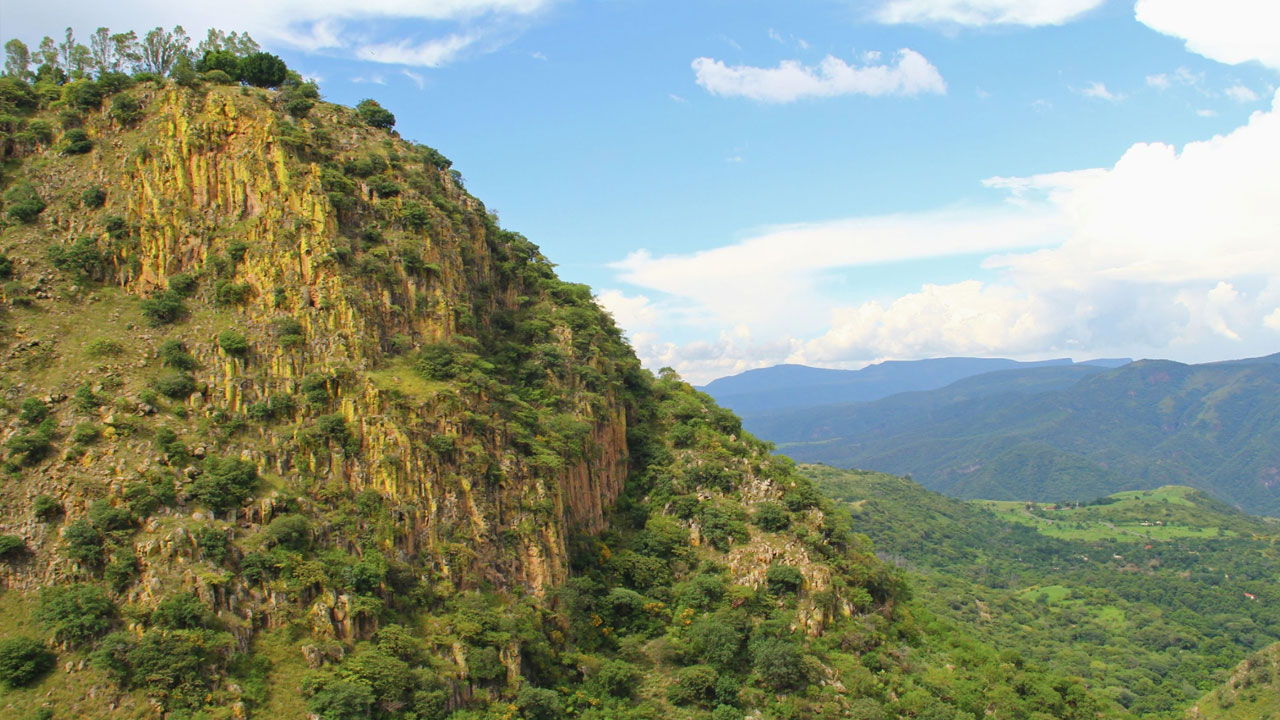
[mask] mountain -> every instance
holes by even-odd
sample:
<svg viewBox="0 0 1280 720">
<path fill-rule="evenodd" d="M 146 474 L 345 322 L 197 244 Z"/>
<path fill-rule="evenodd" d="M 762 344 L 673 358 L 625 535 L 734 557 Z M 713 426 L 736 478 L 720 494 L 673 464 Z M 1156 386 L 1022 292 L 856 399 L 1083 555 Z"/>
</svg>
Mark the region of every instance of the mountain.
<svg viewBox="0 0 1280 720">
<path fill-rule="evenodd" d="M 47 66 L 34 82 L 0 76 L 0 146 L 3 150 L 0 323 L 0 684 L 6 717 L 317 717 L 327 720 L 617 719 L 787 717 L 842 718 L 1127 717 L 1121 706 L 1039 663 L 1012 664 L 960 626 L 917 624 L 906 578 L 855 531 L 849 516 L 709 398 L 670 373 L 645 372 L 588 287 L 562 282 L 532 242 L 498 224 L 438 150 L 397 137 L 390 114 L 370 100 L 353 109 L 321 102 L 318 91 L 265 53 L 226 50 L 200 75 L 184 54 L 168 77 L 146 72 L 72 79 Z"/>
<path fill-rule="evenodd" d="M 1255 720 L 1280 717 L 1280 642 L 1252 655 L 1241 662 L 1222 685 L 1206 695 L 1188 711 L 1186 716 L 1188 720 Z"/>
<path fill-rule="evenodd" d="M 715 380 L 700 388 L 716 399 L 717 403 L 744 416 L 806 406 L 870 401 L 898 393 L 936 389 L 970 376 L 1002 370 L 1074 365 L 1069 358 L 1031 362 L 1023 362 L 994 358 L 937 358 L 914 361 L 885 361 L 857 370 L 834 370 L 787 364 L 749 371 Z M 1112 367 L 1128 363 L 1127 359 L 1098 359 L 1079 364 L 1100 367 Z"/>
<path fill-rule="evenodd" d="M 1280 638 L 1280 594 L 1274 582 L 1280 561 L 1274 550 L 1280 523 L 1241 513 L 1193 489 L 1176 486 L 1117 494 L 1080 507 L 1028 502 L 962 501 L 934 493 L 905 478 L 812 465 L 800 469 L 817 487 L 851 510 L 854 524 L 872 540 L 882 557 L 904 568 L 924 607 L 915 610 L 922 622 L 948 621 L 1007 653 L 1007 662 L 1039 662 L 1061 673 L 1082 677 L 1087 685 L 1139 717 L 1181 718 L 1193 704 L 1208 717 L 1261 718 L 1265 714 L 1210 714 L 1208 698 L 1221 699 L 1221 707 L 1274 708 L 1274 662 L 1250 658 Z M 1201 697 L 1230 672 L 1226 689 Z"/>
<path fill-rule="evenodd" d="M 1194 365 L 1148 359 L 1113 369 L 1082 366 L 1032 368 L 979 375 L 930 392 L 900 394 L 869 403 L 821 406 L 746 417 L 746 427 L 798 460 L 908 474 L 929 488 L 959 497 L 999 499 L 1086 500 L 1116 491 L 1179 484 L 1194 486 L 1250 512 L 1280 515 L 1280 355 L 1243 361 Z"/>
</svg>

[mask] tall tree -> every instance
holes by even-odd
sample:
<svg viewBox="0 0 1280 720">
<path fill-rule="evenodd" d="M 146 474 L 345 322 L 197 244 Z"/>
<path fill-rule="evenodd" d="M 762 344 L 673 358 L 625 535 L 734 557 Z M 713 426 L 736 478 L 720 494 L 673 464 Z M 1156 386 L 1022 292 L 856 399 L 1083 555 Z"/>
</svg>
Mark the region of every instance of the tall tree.
<svg viewBox="0 0 1280 720">
<path fill-rule="evenodd" d="M 65 30 L 65 37 L 64 41 L 58 44 L 58 49 L 59 63 L 62 69 L 70 74 L 74 72 L 73 61 L 73 57 L 74 49 L 77 44 L 74 37 L 73 28 L 67 27 Z"/>
<path fill-rule="evenodd" d="M 42 65 L 46 65 L 56 69 L 60 69 L 58 53 L 58 45 L 51 37 L 45 36 L 41 41 L 36 56 L 36 60 Z"/>
<path fill-rule="evenodd" d="M 113 72 L 118 71 L 119 60 L 115 52 L 115 47 L 111 40 L 110 30 L 105 27 L 99 27 L 90 37 L 91 64 L 96 74 L 100 75 L 105 72 Z"/>
<path fill-rule="evenodd" d="M 110 39 L 116 59 L 116 64 L 112 71 L 119 71 L 127 68 L 136 69 L 142 59 L 136 32 L 130 31 L 111 35 Z"/>
<path fill-rule="evenodd" d="M 27 46 L 21 41 L 15 38 L 8 41 L 5 46 L 6 55 L 5 72 L 7 76 L 26 81 L 31 75 L 30 69 L 31 55 Z"/>
<path fill-rule="evenodd" d="M 190 52 L 189 44 L 190 40 L 183 28 L 179 25 L 167 32 L 162 27 L 157 27 L 148 32 L 140 44 L 141 64 L 142 70 L 166 76 L 173 68 L 178 58 Z"/>
</svg>

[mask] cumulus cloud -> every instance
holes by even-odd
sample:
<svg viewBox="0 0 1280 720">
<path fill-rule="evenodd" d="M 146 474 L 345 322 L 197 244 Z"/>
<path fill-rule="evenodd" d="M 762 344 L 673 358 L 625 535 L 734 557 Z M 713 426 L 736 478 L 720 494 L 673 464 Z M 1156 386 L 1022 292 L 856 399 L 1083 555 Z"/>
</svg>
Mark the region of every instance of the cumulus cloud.
<svg viewBox="0 0 1280 720">
<path fill-rule="evenodd" d="M 785 103 L 811 97 L 827 97 L 856 94 L 874 96 L 891 95 L 912 96 L 924 93 L 945 94 L 946 85 L 938 71 L 926 58 L 912 50 L 904 48 L 897 53 L 893 64 L 852 65 L 839 58 L 829 55 L 816 66 L 804 66 L 799 61 L 787 60 L 772 68 L 739 65 L 730 67 L 721 61 L 706 57 L 697 58 L 692 63 L 697 83 L 712 94 L 725 97 L 741 97 L 764 102 Z"/>
<path fill-rule="evenodd" d="M 1280 44 L 1276 40 L 1280 27 L 1280 4 L 1264 0 L 1216 0 L 1210 3 L 1199 0 L 1138 0 L 1135 6 L 1135 18 L 1155 30 L 1184 40 L 1189 50 L 1223 63 L 1234 64 L 1256 61 L 1273 69 L 1280 69 Z"/>
<path fill-rule="evenodd" d="M 945 23 L 972 26 L 999 25 L 1015 25 L 1032 26 L 1059 25 L 1076 19 L 1102 4 L 1105 0 L 888 0 L 874 12 L 875 19 L 888 24 L 915 23 Z"/>
<path fill-rule="evenodd" d="M 636 344 L 647 361 L 673 365 L 696 380 L 708 380 L 719 369 L 784 361 L 850 367 L 874 360 L 955 354 L 1161 354 L 1198 360 L 1272 352 L 1280 324 L 1280 166 L 1280 96 L 1231 133 L 1178 147 L 1157 143 L 1136 143 L 1111 167 L 1030 176 L 989 178 L 984 185 L 1005 194 L 1006 203 L 982 208 L 954 209 L 771 229 L 739 243 L 694 254 L 657 257 L 637 252 L 617 264 L 621 279 L 652 294 L 654 307 L 682 306 L 685 326 L 737 329 L 713 342 L 690 346 Z M 823 276 L 836 268 L 975 252 L 985 253 L 986 280 L 928 284 L 899 296 L 848 303 L 823 288 Z"/>
<path fill-rule="evenodd" d="M 274 0 L 270 1 L 228 0 L 217 3 L 176 4 L 159 0 L 143 0 L 127 3 L 103 3 L 74 0 L 61 3 L 27 3 L 5 8 L 6 33 L 21 36 L 51 34 L 66 26 L 67 18 L 73 18 L 82 35 L 99 26 L 142 31 L 153 26 L 182 24 L 197 41 L 212 27 L 226 28 L 227 18 L 235 18 L 235 29 L 247 31 L 261 42 L 289 45 L 307 51 L 324 51 L 354 56 L 366 60 L 434 68 L 455 58 L 462 49 L 475 43 L 475 38 L 496 32 L 514 19 L 531 17 L 559 0 Z M 428 40 L 410 40 L 404 36 L 424 30 L 439 31 L 441 25 L 447 26 L 442 37 Z M 401 36 L 389 41 L 384 39 L 387 35 Z M 462 30 L 448 31 L 448 25 Z"/>
</svg>

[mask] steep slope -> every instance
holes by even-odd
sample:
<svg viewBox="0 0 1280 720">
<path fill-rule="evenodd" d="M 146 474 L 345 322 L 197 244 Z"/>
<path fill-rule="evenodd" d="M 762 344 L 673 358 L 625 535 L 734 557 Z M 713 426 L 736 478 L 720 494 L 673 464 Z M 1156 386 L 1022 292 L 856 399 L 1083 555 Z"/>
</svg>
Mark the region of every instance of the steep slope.
<svg viewBox="0 0 1280 720">
<path fill-rule="evenodd" d="M 1187 365 L 1166 361 L 1142 361 L 1101 373 L 1085 371 L 1071 383 L 1073 368 L 1042 368 L 978 376 L 937 391 L 890 397 L 876 403 L 813 409 L 748 422 L 749 428 L 797 459 L 911 475 L 927 487 L 956 496 L 1014 500 L 1086 500 L 1120 490 L 1152 488 L 1170 483 L 1194 486 L 1255 514 L 1280 513 L 1280 485 L 1275 481 L 1280 455 L 1280 368 L 1273 356 L 1251 362 Z"/>
<path fill-rule="evenodd" d="M 1189 488 L 1174 487 L 1120 494 L 1091 505 L 1064 507 L 1031 503 L 965 502 L 930 492 L 910 480 L 869 472 L 840 470 L 823 466 L 801 466 L 802 473 L 851 510 L 855 526 L 869 535 L 882 556 L 905 568 L 928 610 L 989 643 L 1043 663 L 1059 672 L 1081 675 L 1089 685 L 1140 717 L 1180 718 L 1200 697 L 1245 656 L 1280 638 L 1280 599 L 1273 581 L 1280 567 L 1275 547 L 1280 525 L 1238 512 Z"/>
<path fill-rule="evenodd" d="M 0 674 L 6 710 L 19 716 L 136 717 L 506 718 L 979 717 L 1027 716 L 1034 705 L 1070 719 L 1114 716 L 1115 708 L 1075 681 L 1035 666 L 1007 667 L 989 646 L 931 643 L 914 620 L 901 574 L 877 558 L 842 513 L 723 409 L 673 376 L 645 372 L 587 288 L 560 282 L 532 243 L 498 226 L 439 153 L 369 125 L 350 109 L 310 101 L 297 78 L 277 92 L 225 85 L 213 74 L 174 82 L 152 76 L 35 85 L 0 77 L 4 165 L 2 398 L 5 483 L 0 488 Z M 995 702 L 982 694 L 993 685 L 1006 689 Z"/>
<path fill-rule="evenodd" d="M 873 364 L 856 371 L 815 368 L 798 365 L 782 365 L 749 371 L 715 380 L 701 388 L 722 405 L 745 417 L 810 406 L 870 401 L 900 393 L 936 389 L 968 377 L 997 371 L 1041 367 L 1072 366 L 1070 359 L 1023 362 L 997 358 L 956 358 L 927 359 L 916 361 L 889 361 Z M 1085 363 L 1095 367 L 1110 367 L 1128 360 L 1098 360 Z"/>
<path fill-rule="evenodd" d="M 1245 659 L 1221 686 L 1208 694 L 1187 712 L 1187 720 L 1266 720 L 1270 718 L 1280 717 L 1280 642 Z"/>
</svg>

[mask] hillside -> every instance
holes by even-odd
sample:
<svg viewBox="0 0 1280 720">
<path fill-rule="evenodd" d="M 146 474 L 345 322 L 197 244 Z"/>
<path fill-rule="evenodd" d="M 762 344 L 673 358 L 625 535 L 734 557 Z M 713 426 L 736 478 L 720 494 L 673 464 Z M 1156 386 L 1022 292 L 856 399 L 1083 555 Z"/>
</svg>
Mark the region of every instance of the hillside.
<svg viewBox="0 0 1280 720">
<path fill-rule="evenodd" d="M 1280 525 L 1240 513 L 1190 488 L 1174 487 L 1115 495 L 1091 505 L 1065 507 L 1032 503 L 961 502 L 926 490 L 910 480 L 876 473 L 839 470 L 823 466 L 800 466 L 821 490 L 850 508 L 855 526 L 870 536 L 882 557 L 905 568 L 928 610 L 997 647 L 1006 648 L 1063 673 L 1077 676 L 1139 717 L 1179 718 L 1248 655 L 1280 638 L 1280 596 L 1274 582 L 1280 563 L 1274 547 L 1280 536 Z"/>
<path fill-rule="evenodd" d="M 935 391 L 897 395 L 872 403 L 817 407 L 745 419 L 747 427 L 797 460 L 910 475 L 926 487 L 957 497 L 1040 501 L 1087 500 L 1121 490 L 1153 488 L 1174 483 L 1196 487 L 1251 513 L 1280 514 L 1280 483 L 1275 482 L 1280 453 L 1280 355 L 1243 362 L 1188 365 L 1166 361 L 1142 361 L 1111 370 L 1075 367 L 1016 370 L 976 376 Z"/>
<path fill-rule="evenodd" d="M 958 357 L 905 361 L 885 361 L 857 370 L 837 370 L 794 365 L 781 365 L 748 371 L 732 376 L 717 379 L 700 388 L 722 405 L 745 417 L 782 410 L 818 405 L 871 401 L 899 393 L 937 389 L 971 376 L 1004 370 L 1074 365 L 1070 359 L 1023 362 L 997 358 L 969 358 Z M 1095 360 L 1078 364 L 1101 368 L 1126 364 L 1126 360 Z"/>
<path fill-rule="evenodd" d="M 1222 685 L 1207 695 L 1188 711 L 1187 720 L 1272 720 L 1280 715 L 1280 644 L 1276 644 L 1245 659 Z"/>
<path fill-rule="evenodd" d="M 533 243 L 501 227 L 437 150 L 398 138 L 388 113 L 367 102 L 355 110 L 321 102 L 316 88 L 292 74 L 266 90 L 179 63 L 170 77 L 105 73 L 94 80 L 0 78 L 4 160 L 0 271 L 4 274 L 0 374 L 5 479 L 0 496 L 0 702 L 13 717 L 233 718 L 318 716 L 325 720 L 478 718 L 931 718 L 1026 717 L 1039 710 L 1069 720 L 1125 716 L 1117 704 L 1036 663 L 1012 665 L 956 627 L 935 636 L 915 621 L 904 577 L 854 532 L 849 518 L 716 404 L 671 373 L 646 372 L 586 287 L 561 282 Z M 271 58 L 229 55 L 218 62 L 231 70 Z"/>
</svg>

